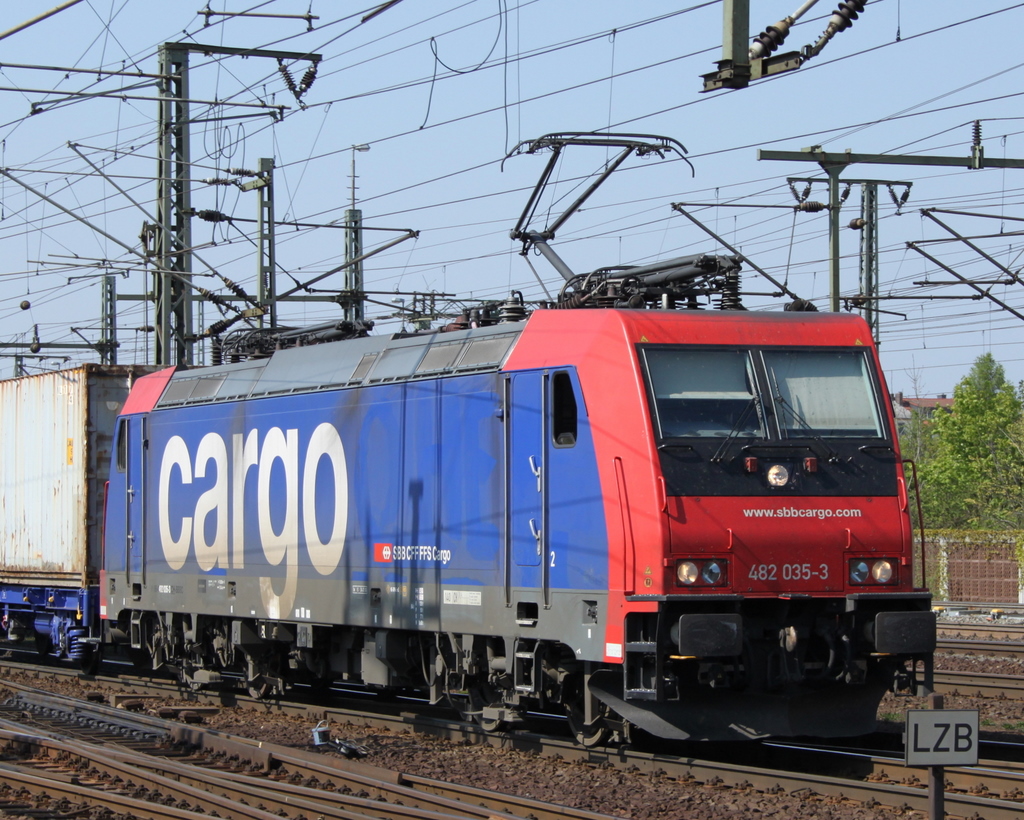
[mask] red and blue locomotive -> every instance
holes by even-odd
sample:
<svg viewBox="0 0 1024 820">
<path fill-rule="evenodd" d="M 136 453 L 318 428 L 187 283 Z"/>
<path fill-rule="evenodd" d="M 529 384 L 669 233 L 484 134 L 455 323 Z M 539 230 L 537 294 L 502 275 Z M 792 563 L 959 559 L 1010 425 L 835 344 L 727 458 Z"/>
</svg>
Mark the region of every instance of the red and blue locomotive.
<svg viewBox="0 0 1024 820">
<path fill-rule="evenodd" d="M 108 636 L 147 666 L 170 668 L 195 687 L 237 676 L 257 695 L 283 690 L 292 682 L 346 680 L 386 689 L 419 690 L 435 703 L 446 699 L 488 728 L 523 720 L 531 710 L 565 710 L 579 739 L 591 743 L 634 726 L 663 737 L 720 739 L 781 735 L 845 735 L 871 731 L 883 692 L 929 679 L 936 630 L 928 592 L 914 587 L 909 502 L 888 396 L 869 330 L 860 318 L 830 314 L 611 308 L 590 310 L 503 311 L 502 321 L 476 321 L 446 332 L 399 334 L 296 346 L 237 363 L 154 373 L 137 382 L 118 420 L 106 506 L 105 549 L 99 596 Z"/>
<path fill-rule="evenodd" d="M 83 546 L 80 571 L 0 578 L 0 603 L 10 636 L 35 632 L 41 645 L 91 663 L 98 644 L 121 646 L 141 666 L 172 671 L 193 688 L 238 680 L 261 697 L 302 682 L 350 681 L 385 690 L 417 690 L 434 702 L 447 701 L 489 729 L 526 719 L 533 710 L 563 710 L 582 743 L 628 737 L 632 726 L 667 738 L 736 739 L 775 735 L 849 736 L 871 730 L 884 691 L 929 686 L 936 630 L 928 590 L 915 588 L 910 503 L 889 401 L 870 331 L 860 318 L 810 312 L 805 301 L 780 314 L 742 310 L 738 258 L 701 255 L 575 275 L 547 243 L 594 189 L 593 185 L 542 232 L 526 230 L 541 193 L 537 187 L 512 236 L 545 255 L 567 281 L 556 303 L 528 313 L 520 299 L 474 311 L 444 330 L 371 336 L 360 322 L 347 321 L 306 331 L 239 331 L 221 340 L 225 365 L 157 371 L 136 381 L 117 419 L 106 496 L 102 561 Z M 599 145 L 621 151 L 601 179 L 628 157 L 685 152 L 674 140 L 633 135 L 558 134 L 518 146 L 513 152 L 553 151 L 541 187 L 566 145 Z M 45 584 L 79 575 L 82 590 L 58 597 Z M 694 310 L 715 293 L 722 311 Z M 85 518 L 98 517 L 95 491 Z"/>
</svg>

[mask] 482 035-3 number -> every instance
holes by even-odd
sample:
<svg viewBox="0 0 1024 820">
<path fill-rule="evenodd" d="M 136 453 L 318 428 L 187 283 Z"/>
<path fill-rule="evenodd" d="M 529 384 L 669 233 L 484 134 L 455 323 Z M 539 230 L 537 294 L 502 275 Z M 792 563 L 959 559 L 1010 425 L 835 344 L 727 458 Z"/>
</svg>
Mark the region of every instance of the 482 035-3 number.
<svg viewBox="0 0 1024 820">
<path fill-rule="evenodd" d="M 748 579 L 759 581 L 773 581 L 781 579 L 787 581 L 803 581 L 815 579 L 826 580 L 829 576 L 828 565 L 824 563 L 819 563 L 816 568 L 812 563 L 785 563 L 780 565 L 776 564 L 754 564 L 749 567 Z"/>
</svg>

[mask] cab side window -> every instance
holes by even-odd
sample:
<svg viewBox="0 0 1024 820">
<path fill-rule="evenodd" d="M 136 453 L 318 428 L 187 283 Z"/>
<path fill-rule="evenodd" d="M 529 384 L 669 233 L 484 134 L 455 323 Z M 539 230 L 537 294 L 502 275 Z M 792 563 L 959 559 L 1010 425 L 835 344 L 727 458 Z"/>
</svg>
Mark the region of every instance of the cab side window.
<svg viewBox="0 0 1024 820">
<path fill-rule="evenodd" d="M 578 409 L 571 379 L 568 372 L 562 371 L 554 373 L 552 380 L 552 439 L 555 447 L 574 447 L 577 439 L 578 419 Z"/>
<path fill-rule="evenodd" d="M 128 422 L 127 418 L 121 418 L 118 422 L 117 431 L 116 468 L 117 472 L 123 473 L 127 471 L 128 449 Z"/>
</svg>

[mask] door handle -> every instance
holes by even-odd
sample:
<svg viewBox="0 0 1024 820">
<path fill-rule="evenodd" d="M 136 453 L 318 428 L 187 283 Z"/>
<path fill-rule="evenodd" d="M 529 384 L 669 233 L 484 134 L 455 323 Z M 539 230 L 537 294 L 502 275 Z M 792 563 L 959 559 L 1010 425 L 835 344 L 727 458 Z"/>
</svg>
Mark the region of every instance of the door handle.
<svg viewBox="0 0 1024 820">
<path fill-rule="evenodd" d="M 537 529 L 536 520 L 532 518 L 529 521 L 530 530 L 537 543 L 537 554 L 541 555 L 541 539 L 542 535 L 540 530 Z"/>
<path fill-rule="evenodd" d="M 534 455 L 529 455 L 529 464 L 531 470 L 537 479 L 537 489 L 539 493 L 541 490 L 541 467 L 538 463 Z"/>
</svg>

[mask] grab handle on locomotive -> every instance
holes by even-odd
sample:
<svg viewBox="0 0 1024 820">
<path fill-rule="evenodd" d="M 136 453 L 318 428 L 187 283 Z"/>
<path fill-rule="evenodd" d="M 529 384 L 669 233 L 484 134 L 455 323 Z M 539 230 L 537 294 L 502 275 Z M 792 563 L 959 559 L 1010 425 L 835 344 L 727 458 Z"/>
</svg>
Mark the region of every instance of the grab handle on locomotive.
<svg viewBox="0 0 1024 820">
<path fill-rule="evenodd" d="M 541 542 L 542 536 L 541 531 L 537 528 L 535 519 L 531 518 L 529 522 L 531 533 L 537 542 L 537 554 L 541 555 Z"/>
<path fill-rule="evenodd" d="M 537 479 L 537 489 L 539 493 L 541 490 L 541 469 L 534 455 L 529 455 L 529 461 L 530 469 Z"/>
</svg>

